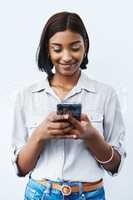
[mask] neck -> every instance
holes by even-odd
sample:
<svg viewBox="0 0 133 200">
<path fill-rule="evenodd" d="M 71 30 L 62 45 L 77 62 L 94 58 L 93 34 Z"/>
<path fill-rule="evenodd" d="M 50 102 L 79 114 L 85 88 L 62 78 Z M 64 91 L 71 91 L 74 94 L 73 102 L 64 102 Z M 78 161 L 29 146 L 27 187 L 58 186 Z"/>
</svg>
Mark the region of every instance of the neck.
<svg viewBox="0 0 133 200">
<path fill-rule="evenodd" d="M 51 86 L 59 86 L 63 88 L 70 88 L 74 87 L 77 83 L 80 75 L 80 71 L 79 71 L 72 76 L 62 76 L 59 74 L 54 73 L 56 74 L 54 75 L 52 80 L 51 81 Z"/>
</svg>

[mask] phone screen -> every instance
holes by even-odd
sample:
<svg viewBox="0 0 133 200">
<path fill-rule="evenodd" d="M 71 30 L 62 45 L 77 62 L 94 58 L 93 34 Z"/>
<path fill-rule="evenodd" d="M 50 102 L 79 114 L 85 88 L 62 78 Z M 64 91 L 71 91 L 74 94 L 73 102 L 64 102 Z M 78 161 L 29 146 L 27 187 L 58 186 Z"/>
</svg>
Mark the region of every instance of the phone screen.
<svg viewBox="0 0 133 200">
<path fill-rule="evenodd" d="M 57 114 L 65 114 L 69 113 L 73 115 L 72 116 L 79 120 L 80 120 L 81 112 L 81 104 L 77 103 L 79 104 L 75 103 L 65 103 L 61 104 L 57 104 Z"/>
</svg>

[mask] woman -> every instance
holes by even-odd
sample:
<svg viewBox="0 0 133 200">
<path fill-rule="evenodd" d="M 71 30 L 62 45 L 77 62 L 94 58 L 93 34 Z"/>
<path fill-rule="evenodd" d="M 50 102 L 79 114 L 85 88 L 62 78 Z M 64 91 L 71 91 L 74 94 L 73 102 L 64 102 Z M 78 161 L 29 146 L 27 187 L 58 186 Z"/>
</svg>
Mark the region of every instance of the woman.
<svg viewBox="0 0 133 200">
<path fill-rule="evenodd" d="M 13 140 L 12 144 L 14 157 L 13 162 L 19 176 L 24 176 L 29 174 L 29 181 L 26 188 L 25 195 L 25 200 L 37 200 L 69 199 L 73 200 L 84 199 L 104 200 L 105 198 L 103 183 L 104 170 L 113 175 L 117 174 L 121 167 L 125 156 L 125 151 L 123 146 L 125 131 L 120 108 L 117 96 L 115 92 L 111 87 L 88 78 L 82 71 L 86 66 L 88 62 L 89 39 L 84 25 L 81 19 L 77 14 L 68 12 L 62 12 L 54 15 L 49 19 L 44 28 L 41 37 L 39 47 L 37 53 L 37 61 L 39 69 L 46 72 L 48 76 L 44 81 L 35 84 L 25 89 L 18 94 L 15 111 L 13 131 Z M 60 114 L 56 111 L 58 103 L 80 103 L 82 106 L 82 111 L 80 121 L 70 114 Z M 55 74 L 52 70 L 54 66 Z"/>
</svg>

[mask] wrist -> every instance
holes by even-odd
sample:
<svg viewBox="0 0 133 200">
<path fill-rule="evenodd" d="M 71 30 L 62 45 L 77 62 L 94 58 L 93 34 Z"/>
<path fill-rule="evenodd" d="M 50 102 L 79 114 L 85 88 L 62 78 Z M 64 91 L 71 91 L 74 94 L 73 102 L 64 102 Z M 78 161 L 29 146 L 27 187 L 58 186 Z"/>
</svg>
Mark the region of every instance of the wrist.
<svg viewBox="0 0 133 200">
<path fill-rule="evenodd" d="M 47 140 L 44 138 L 44 134 L 41 129 L 40 131 L 38 127 L 35 131 L 34 133 L 33 131 L 32 137 L 31 135 L 32 140 L 38 144 L 41 144 L 45 142 Z"/>
<path fill-rule="evenodd" d="M 87 140 L 91 141 L 92 139 L 92 141 L 96 139 L 98 134 L 99 134 L 98 130 L 94 127 L 92 126 L 88 128 L 87 133 Z"/>
<path fill-rule="evenodd" d="M 103 165 L 106 164 L 108 164 L 113 160 L 114 156 L 114 150 L 112 146 L 110 144 L 110 150 L 111 148 L 110 152 L 111 152 L 109 157 L 105 160 L 99 160 L 96 156 L 95 158 L 97 162 Z"/>
</svg>

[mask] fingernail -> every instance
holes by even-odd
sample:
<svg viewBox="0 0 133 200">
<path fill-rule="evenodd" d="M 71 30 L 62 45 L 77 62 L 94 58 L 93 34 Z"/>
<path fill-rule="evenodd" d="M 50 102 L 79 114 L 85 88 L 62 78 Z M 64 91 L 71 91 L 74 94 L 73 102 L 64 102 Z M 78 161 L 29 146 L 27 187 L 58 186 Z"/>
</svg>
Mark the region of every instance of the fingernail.
<svg viewBox="0 0 133 200">
<path fill-rule="evenodd" d="M 68 119 L 69 115 L 67 114 L 65 114 L 63 115 L 64 119 Z"/>
<path fill-rule="evenodd" d="M 75 135 L 73 135 L 73 138 L 76 139 L 78 137 Z"/>
</svg>

